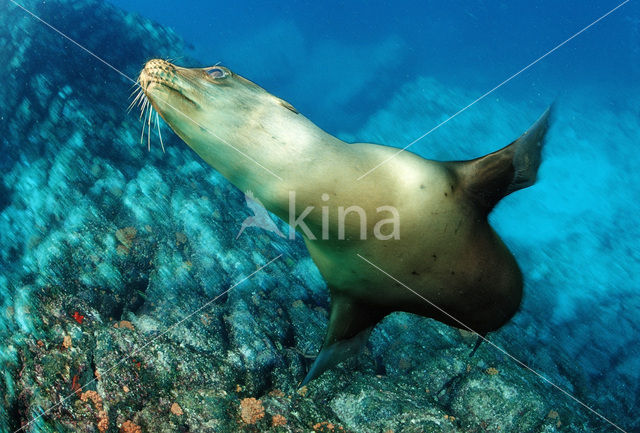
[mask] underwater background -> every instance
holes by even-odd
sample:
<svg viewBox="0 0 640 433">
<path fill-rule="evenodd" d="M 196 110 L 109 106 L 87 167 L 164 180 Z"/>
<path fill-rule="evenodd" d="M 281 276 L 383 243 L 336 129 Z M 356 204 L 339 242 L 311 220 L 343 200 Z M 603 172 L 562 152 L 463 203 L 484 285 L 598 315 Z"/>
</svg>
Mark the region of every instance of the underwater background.
<svg viewBox="0 0 640 433">
<path fill-rule="evenodd" d="M 621 3 L 612 1 L 420 2 L 193 2 L 23 0 L 15 1 L 119 70 L 121 74 L 8 0 L 0 0 L 0 170 L 0 432 L 524 432 L 640 432 L 640 171 L 640 5 L 630 1 L 409 148 L 430 159 L 470 159 L 500 148 L 519 136 L 554 101 L 555 109 L 537 184 L 505 198 L 491 214 L 492 225 L 515 254 L 526 279 L 521 312 L 489 339 L 565 391 L 567 395 L 487 344 L 468 357 L 476 338 L 434 321 L 396 312 L 375 328 L 365 351 L 300 389 L 296 388 L 318 351 L 327 326 L 328 290 L 300 239 L 292 241 L 252 227 L 236 240 L 242 222 L 250 213 L 243 194 L 207 165 L 163 124 L 164 154 L 155 136 L 149 149 L 140 141 L 141 123 L 136 112 L 128 112 L 132 82 L 146 60 L 162 56 L 186 67 L 209 66 L 219 62 L 288 101 L 319 126 L 347 141 L 368 141 L 404 147 Z"/>
</svg>

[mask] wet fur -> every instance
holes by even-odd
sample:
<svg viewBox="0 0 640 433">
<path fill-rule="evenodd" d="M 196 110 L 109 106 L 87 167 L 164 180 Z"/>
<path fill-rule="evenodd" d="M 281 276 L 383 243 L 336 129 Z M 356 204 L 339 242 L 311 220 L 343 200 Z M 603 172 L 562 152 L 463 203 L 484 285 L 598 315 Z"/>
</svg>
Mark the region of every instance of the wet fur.
<svg viewBox="0 0 640 433">
<path fill-rule="evenodd" d="M 396 153 L 398 149 L 370 143 L 345 143 L 320 129 L 285 102 L 225 68 L 226 77 L 213 79 L 207 73 L 211 68 L 181 68 L 161 60 L 149 61 L 140 75 L 140 83 L 149 101 L 176 133 L 208 163 L 243 191 L 252 189 L 267 209 L 287 221 L 289 212 L 288 190 L 296 190 L 296 215 L 309 205 L 318 209 L 325 204 L 320 197 L 326 192 L 333 207 L 359 205 L 368 216 L 375 216 L 378 206 L 393 205 L 401 215 L 401 239 L 359 239 L 359 223 L 353 220 L 347 220 L 346 240 L 304 238 L 310 254 L 329 286 L 332 302 L 327 334 L 321 352 L 303 382 L 307 383 L 357 351 L 366 341 L 370 331 L 383 317 L 394 311 L 406 311 L 484 335 L 503 326 L 518 310 L 522 296 L 523 278 L 515 259 L 487 221 L 488 213 L 503 196 L 534 183 L 549 118 L 548 111 L 519 139 L 499 151 L 470 161 L 444 162 L 429 161 L 405 150 L 361 180 L 355 179 Z M 320 233 L 322 221 L 317 213 L 305 220 L 314 233 Z M 367 219 L 369 234 L 381 216 Z M 336 235 L 333 222 L 329 233 Z"/>
</svg>

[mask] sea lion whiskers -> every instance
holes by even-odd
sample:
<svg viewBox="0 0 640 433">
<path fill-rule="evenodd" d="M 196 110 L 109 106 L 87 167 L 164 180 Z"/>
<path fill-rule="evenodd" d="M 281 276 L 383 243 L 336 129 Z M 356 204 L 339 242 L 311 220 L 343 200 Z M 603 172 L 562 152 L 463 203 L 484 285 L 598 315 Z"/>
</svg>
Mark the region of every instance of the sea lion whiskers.
<svg viewBox="0 0 640 433">
<path fill-rule="evenodd" d="M 175 57 L 168 57 L 164 59 L 166 61 L 170 63 L 174 63 L 174 61 L 180 60 L 184 58 L 184 56 L 179 56 Z"/>
<path fill-rule="evenodd" d="M 165 152 L 165 148 L 164 147 L 160 129 L 160 125 L 159 116 L 157 112 L 156 113 L 155 119 L 158 135 L 163 153 Z"/>
<path fill-rule="evenodd" d="M 144 143 L 143 142 L 143 140 L 145 128 L 144 122 L 143 121 L 141 133 L 140 144 Z M 141 115 L 142 117 L 142 114 Z"/>
<path fill-rule="evenodd" d="M 145 97 L 143 97 L 141 105 L 141 111 L 140 115 L 139 120 L 142 120 L 146 109 L 149 104 L 149 100 Z"/>
<path fill-rule="evenodd" d="M 142 91 L 142 89 L 139 83 L 139 78 L 132 86 L 132 90 L 129 96 L 130 99 L 133 98 L 132 102 L 130 104 L 127 109 L 127 112 L 131 112 L 130 111 L 136 104 L 139 98 Z"/>
<path fill-rule="evenodd" d="M 142 127 L 140 143 L 142 145 L 143 141 L 146 125 L 147 127 L 147 120 L 150 115 L 151 105 L 146 97 L 145 97 L 143 102 L 142 102 L 140 118 L 139 118 L 142 122 Z"/>
<path fill-rule="evenodd" d="M 134 106 L 140 104 L 144 96 L 144 92 L 142 88 L 140 87 L 139 87 L 133 91 L 130 97 L 133 97 L 136 91 L 137 93 L 136 95 L 129 106 L 127 110 L 128 114 Z"/>
<path fill-rule="evenodd" d="M 158 129 L 158 134 L 163 152 L 164 154 L 165 150 L 160 130 L 160 124 L 158 114 L 153 108 L 150 102 L 144 92 L 144 89 L 138 79 L 134 85 L 138 87 L 129 95 L 134 98 L 127 109 L 129 113 L 134 106 L 139 105 L 140 107 L 140 116 L 139 118 L 142 122 L 142 128 L 140 142 L 142 143 L 144 139 L 145 127 L 147 130 L 148 140 L 148 149 L 150 152 L 150 134 L 152 117 L 155 113 L 154 126 Z"/>
<path fill-rule="evenodd" d="M 129 98 L 132 98 L 138 91 L 139 93 L 140 88 L 138 84 L 137 83 L 132 86 L 132 88 L 133 88 L 130 94 Z"/>
<path fill-rule="evenodd" d="M 153 110 L 150 104 L 149 103 L 149 108 L 147 116 L 148 132 L 147 137 L 148 135 L 148 150 L 150 153 L 150 139 L 151 131 L 150 133 L 151 125 L 151 118 Z"/>
<path fill-rule="evenodd" d="M 141 89 L 141 86 L 139 78 L 137 78 L 135 82 L 131 85 L 130 89 L 132 89 L 130 96 L 129 96 L 130 98 L 137 92 Z"/>
</svg>

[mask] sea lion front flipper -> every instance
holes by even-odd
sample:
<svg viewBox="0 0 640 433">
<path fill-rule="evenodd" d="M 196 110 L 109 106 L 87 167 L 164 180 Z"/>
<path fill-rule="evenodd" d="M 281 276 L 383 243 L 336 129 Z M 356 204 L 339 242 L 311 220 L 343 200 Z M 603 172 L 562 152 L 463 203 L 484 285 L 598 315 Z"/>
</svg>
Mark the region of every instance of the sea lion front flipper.
<svg viewBox="0 0 640 433">
<path fill-rule="evenodd" d="M 321 350 L 300 386 L 304 386 L 312 380 L 318 377 L 324 372 L 346 359 L 358 353 L 366 343 L 373 327 L 391 311 L 359 302 L 343 295 L 334 295 L 332 289 L 332 302 L 327 333 Z"/>
<path fill-rule="evenodd" d="M 469 357 L 473 357 L 473 356 L 477 350 L 480 346 L 482 342 L 486 339 L 486 334 L 478 334 L 478 336 L 475 344 L 474 347 L 469 355 Z"/>
</svg>

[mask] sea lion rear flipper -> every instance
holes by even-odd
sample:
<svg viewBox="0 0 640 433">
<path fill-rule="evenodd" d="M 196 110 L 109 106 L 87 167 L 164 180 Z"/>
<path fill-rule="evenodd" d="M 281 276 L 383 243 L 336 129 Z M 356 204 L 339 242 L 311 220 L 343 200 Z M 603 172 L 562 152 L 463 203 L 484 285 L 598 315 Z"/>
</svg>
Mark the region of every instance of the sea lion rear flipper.
<svg viewBox="0 0 640 433">
<path fill-rule="evenodd" d="M 466 193 L 479 207 L 483 208 L 488 212 L 505 196 L 515 191 L 533 185 L 536 179 L 538 168 L 541 162 L 541 153 L 544 140 L 549 124 L 549 118 L 551 111 L 550 106 L 537 121 L 523 134 L 516 140 L 502 149 L 474 160 L 449 163 L 459 179 L 460 184 Z"/>
<path fill-rule="evenodd" d="M 303 386 L 340 362 L 358 353 L 366 343 L 372 328 L 390 312 L 373 306 L 357 302 L 346 296 L 332 296 L 332 302 L 327 333 L 321 350 L 300 386 Z"/>
</svg>

